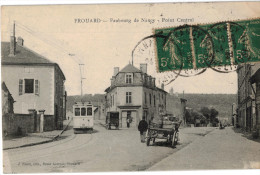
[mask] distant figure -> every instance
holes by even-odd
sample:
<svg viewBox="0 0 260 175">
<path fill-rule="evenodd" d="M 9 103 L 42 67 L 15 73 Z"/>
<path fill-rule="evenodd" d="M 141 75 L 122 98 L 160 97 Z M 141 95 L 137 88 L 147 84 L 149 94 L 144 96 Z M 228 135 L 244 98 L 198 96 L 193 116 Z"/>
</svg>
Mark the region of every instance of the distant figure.
<svg viewBox="0 0 260 175">
<path fill-rule="evenodd" d="M 127 117 L 127 122 L 126 120 L 127 124 L 127 128 L 131 127 L 130 126 L 130 119 L 131 118 Z"/>
<path fill-rule="evenodd" d="M 222 122 L 220 122 L 219 127 L 219 129 L 224 129 L 226 127 L 222 125 Z"/>
<path fill-rule="evenodd" d="M 143 143 L 145 142 L 145 138 L 146 132 L 148 128 L 148 123 L 146 122 L 144 116 L 140 122 L 139 121 L 138 129 L 140 132 L 140 136 L 142 144 Z"/>
</svg>

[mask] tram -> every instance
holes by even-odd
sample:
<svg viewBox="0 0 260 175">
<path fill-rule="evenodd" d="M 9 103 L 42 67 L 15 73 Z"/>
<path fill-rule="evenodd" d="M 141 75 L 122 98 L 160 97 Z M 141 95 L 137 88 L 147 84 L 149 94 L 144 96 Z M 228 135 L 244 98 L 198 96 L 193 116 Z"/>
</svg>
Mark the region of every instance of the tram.
<svg viewBox="0 0 260 175">
<path fill-rule="evenodd" d="M 84 102 L 78 102 L 73 105 L 73 125 L 74 133 L 76 134 L 85 131 L 89 131 L 92 133 L 94 125 L 94 111 L 93 106 L 89 101 L 88 103 Z"/>
</svg>

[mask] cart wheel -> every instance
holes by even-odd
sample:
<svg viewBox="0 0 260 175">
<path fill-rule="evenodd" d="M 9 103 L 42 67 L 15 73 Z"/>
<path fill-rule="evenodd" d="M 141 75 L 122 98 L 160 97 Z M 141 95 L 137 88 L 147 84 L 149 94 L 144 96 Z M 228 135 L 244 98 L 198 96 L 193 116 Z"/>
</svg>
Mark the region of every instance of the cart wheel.
<svg viewBox="0 0 260 175">
<path fill-rule="evenodd" d="M 175 132 L 174 132 L 172 140 L 172 145 L 174 148 L 177 144 L 177 133 L 178 135 L 177 131 Z"/>
<path fill-rule="evenodd" d="M 155 142 L 155 138 L 153 138 L 153 145 Z"/>
<path fill-rule="evenodd" d="M 150 142 L 151 138 L 147 138 L 146 144 L 147 144 L 148 147 L 150 144 Z"/>
</svg>

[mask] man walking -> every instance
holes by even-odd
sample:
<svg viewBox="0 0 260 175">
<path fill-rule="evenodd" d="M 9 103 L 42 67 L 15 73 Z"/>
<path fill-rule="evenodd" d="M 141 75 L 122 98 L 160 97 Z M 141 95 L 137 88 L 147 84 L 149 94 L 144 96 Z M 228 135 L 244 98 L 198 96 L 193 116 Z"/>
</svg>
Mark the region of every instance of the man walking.
<svg viewBox="0 0 260 175">
<path fill-rule="evenodd" d="M 144 117 L 141 118 L 143 119 L 139 122 L 138 129 L 140 132 L 140 136 L 142 144 L 143 143 L 145 142 L 145 138 L 146 132 L 148 128 L 148 123 L 146 122 Z"/>
</svg>

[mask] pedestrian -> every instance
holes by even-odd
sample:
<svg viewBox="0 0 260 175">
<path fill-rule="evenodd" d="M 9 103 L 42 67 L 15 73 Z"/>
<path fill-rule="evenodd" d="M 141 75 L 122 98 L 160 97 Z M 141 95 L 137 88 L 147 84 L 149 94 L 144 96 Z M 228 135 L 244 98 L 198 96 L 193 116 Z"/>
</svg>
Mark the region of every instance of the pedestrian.
<svg viewBox="0 0 260 175">
<path fill-rule="evenodd" d="M 148 124 L 145 120 L 145 117 L 142 117 L 142 120 L 139 122 L 138 129 L 140 133 L 141 142 L 144 143 L 145 142 L 145 138 L 146 132 L 148 128 Z"/>
<path fill-rule="evenodd" d="M 126 120 L 127 124 L 127 128 L 131 127 L 130 126 L 130 119 L 131 118 L 127 117 L 127 122 Z"/>
</svg>

